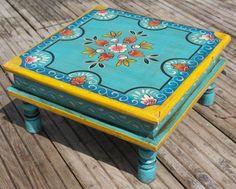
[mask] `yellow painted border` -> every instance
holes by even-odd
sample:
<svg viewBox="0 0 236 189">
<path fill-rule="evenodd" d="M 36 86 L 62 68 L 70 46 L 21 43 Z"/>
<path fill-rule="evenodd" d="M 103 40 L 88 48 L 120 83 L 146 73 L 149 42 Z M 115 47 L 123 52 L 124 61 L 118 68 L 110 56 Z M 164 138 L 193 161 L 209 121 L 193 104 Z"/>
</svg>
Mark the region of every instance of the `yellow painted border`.
<svg viewBox="0 0 236 189">
<path fill-rule="evenodd" d="M 123 133 L 104 126 L 98 124 L 94 122 L 81 118 L 77 116 L 72 113 L 65 111 L 62 110 L 43 103 L 32 99 L 28 97 L 15 93 L 11 91 L 7 91 L 7 93 L 11 96 L 15 97 L 31 104 L 33 104 L 36 106 L 55 113 L 59 115 L 70 119 L 80 123 L 103 132 L 121 139 L 137 145 L 147 149 L 154 150 L 155 150 L 155 146 L 149 143 L 130 136 Z"/>
<path fill-rule="evenodd" d="M 18 55 L 3 65 L 3 68 L 7 71 L 20 75 L 29 79 L 63 92 L 67 93 L 80 98 L 111 109 L 115 111 L 129 115 L 148 122 L 155 124 L 159 124 L 161 121 L 168 113 L 178 102 L 196 81 L 202 74 L 207 68 L 214 59 L 218 56 L 231 40 L 230 36 L 226 34 L 218 32 L 215 32 L 215 34 L 221 41 L 215 48 L 202 62 L 192 73 L 177 89 L 161 106 L 152 106 L 144 108 L 144 109 L 132 106 L 109 98 L 86 90 L 69 84 L 29 70 L 22 67 L 20 67 L 21 61 L 20 57 Z M 108 8 L 100 5 L 86 12 L 82 15 L 79 18 L 93 10 L 100 10 Z M 50 37 L 56 33 L 49 36 Z"/>
<path fill-rule="evenodd" d="M 212 83 L 214 82 L 217 77 L 224 69 L 226 65 L 226 64 L 222 66 L 216 73 L 208 82 L 206 86 L 204 88 L 197 96 L 192 102 L 186 110 L 182 115 L 175 123 L 166 135 L 161 140 L 158 144 L 158 145 L 155 146 L 155 150 L 158 150 L 161 146 L 168 138 L 173 131 L 177 128 L 178 124 L 182 121 L 185 116 L 192 108 L 194 106 L 204 93 L 211 84 Z"/>
<path fill-rule="evenodd" d="M 98 124 L 94 122 L 81 118 L 77 116 L 72 113 L 59 109 L 43 103 L 21 95 L 10 91 L 8 91 L 8 94 L 24 101 L 35 105 L 46 110 L 50 111 L 62 116 L 78 122 L 85 125 L 101 131 L 110 135 L 117 137 L 121 139 L 137 145 L 146 149 L 152 150 L 153 151 L 157 151 L 174 130 L 175 130 L 186 114 L 187 114 L 200 98 L 209 86 L 216 78 L 222 71 L 226 65 L 226 64 L 219 69 L 213 77 L 209 80 L 207 84 L 191 103 L 186 110 L 181 116 L 175 123 L 172 127 L 161 140 L 157 145 L 152 144 L 147 142 L 140 139 L 140 140 L 136 138 L 130 136 L 126 134 Z"/>
<path fill-rule="evenodd" d="M 152 112 L 160 112 L 159 119 L 159 123 L 170 111 L 181 99 L 184 95 L 191 87 L 196 81 L 206 70 L 212 62 L 223 50 L 228 44 L 231 40 L 231 38 L 229 35 L 219 32 L 215 32 L 214 34 L 221 40 L 220 42 L 214 49 L 199 65 L 177 89 L 174 93 L 170 95 L 164 103 L 160 106 L 155 106 L 147 107 L 146 109 L 151 111 Z"/>
</svg>

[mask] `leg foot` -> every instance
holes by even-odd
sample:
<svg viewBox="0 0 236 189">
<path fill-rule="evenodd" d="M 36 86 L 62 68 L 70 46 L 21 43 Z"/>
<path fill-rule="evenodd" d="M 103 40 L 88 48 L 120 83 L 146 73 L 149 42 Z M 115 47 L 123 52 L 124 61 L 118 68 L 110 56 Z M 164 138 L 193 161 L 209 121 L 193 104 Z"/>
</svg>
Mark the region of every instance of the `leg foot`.
<svg viewBox="0 0 236 189">
<path fill-rule="evenodd" d="M 152 151 L 140 148 L 139 151 L 139 157 L 138 174 L 138 178 L 141 182 L 145 183 L 149 183 L 153 181 L 156 177 L 156 169 L 157 171 L 156 160 L 157 152 Z"/>
<path fill-rule="evenodd" d="M 35 106 L 31 104 L 24 102 L 23 103 L 22 107 L 23 105 L 24 114 L 25 126 L 26 130 L 30 133 L 38 133 L 41 129 L 42 125 L 41 124 L 40 114 L 39 109 Z"/>
<path fill-rule="evenodd" d="M 200 98 L 199 102 L 203 105 L 206 106 L 210 106 L 214 104 L 215 96 L 215 90 L 214 92 L 215 87 L 215 83 L 212 83 L 208 88 L 201 98 Z"/>
</svg>

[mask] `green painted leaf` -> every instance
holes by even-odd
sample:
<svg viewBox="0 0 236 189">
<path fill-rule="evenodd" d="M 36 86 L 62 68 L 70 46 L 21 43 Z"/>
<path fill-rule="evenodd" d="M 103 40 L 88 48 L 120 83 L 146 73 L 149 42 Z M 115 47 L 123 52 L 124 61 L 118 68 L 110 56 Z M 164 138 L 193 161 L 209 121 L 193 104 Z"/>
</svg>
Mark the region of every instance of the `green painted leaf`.
<svg viewBox="0 0 236 189">
<path fill-rule="evenodd" d="M 144 62 L 147 64 L 149 64 L 149 60 L 146 58 L 144 58 Z"/>
<path fill-rule="evenodd" d="M 149 58 L 150 60 L 155 61 L 160 61 L 158 60 L 153 58 Z"/>
<path fill-rule="evenodd" d="M 157 57 L 161 55 L 157 54 L 151 54 L 153 55 L 148 55 L 152 57 Z"/>
<path fill-rule="evenodd" d="M 94 63 L 96 61 L 90 60 L 89 61 L 85 61 L 85 63 Z"/>
<path fill-rule="evenodd" d="M 89 66 L 90 69 L 96 66 L 98 64 L 96 63 L 93 64 Z"/>
<path fill-rule="evenodd" d="M 131 34 L 136 35 L 136 33 L 135 32 L 131 30 L 130 32 Z"/>
<path fill-rule="evenodd" d="M 99 67 L 104 68 L 104 64 L 100 63 L 99 62 Z"/>
<path fill-rule="evenodd" d="M 117 36 L 123 35 L 122 34 L 122 32 L 120 30 L 118 33 L 117 31 Z"/>
</svg>

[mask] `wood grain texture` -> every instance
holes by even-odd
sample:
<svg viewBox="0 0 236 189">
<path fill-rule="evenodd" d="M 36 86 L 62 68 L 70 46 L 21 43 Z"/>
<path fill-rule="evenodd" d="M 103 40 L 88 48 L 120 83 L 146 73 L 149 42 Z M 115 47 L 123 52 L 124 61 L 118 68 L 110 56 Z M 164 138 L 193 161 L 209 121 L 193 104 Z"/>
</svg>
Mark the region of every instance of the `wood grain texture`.
<svg viewBox="0 0 236 189">
<path fill-rule="evenodd" d="M 107 136 L 50 113 L 43 111 L 42 115 L 45 127 L 42 132 L 34 136 L 29 135 L 23 128 L 22 111 L 19 106 L 20 102 L 8 97 L 3 89 L 10 84 L 9 75 L 0 72 L 0 82 L 2 87 L 0 91 L 1 106 L 0 119 L 1 124 L 0 129 L 1 145 L 0 166 L 1 170 L 0 177 L 1 187 L 8 188 L 36 188 L 32 186 L 43 188 L 155 188 L 235 188 L 236 172 L 236 116 L 236 41 L 236 21 L 235 17 L 236 7 L 235 1 L 208 0 L 204 1 L 178 0 L 133 0 L 129 1 L 103 0 L 89 1 L 71 0 L 53 0 L 49 1 L 43 0 L 1 0 L 0 13 L 0 63 L 5 62 L 17 54 L 28 49 L 47 36 L 57 30 L 66 23 L 95 5 L 100 4 L 141 14 L 173 21 L 180 23 L 198 27 L 226 32 L 232 36 L 232 42 L 222 55 L 228 60 L 225 74 L 221 74 L 216 83 L 216 102 L 212 107 L 207 108 L 197 104 L 176 130 L 159 152 L 157 179 L 152 183 L 148 185 L 141 184 L 134 176 L 136 171 L 137 159 L 136 147 L 113 137 Z M 15 117 L 10 116 L 14 113 Z"/>
</svg>

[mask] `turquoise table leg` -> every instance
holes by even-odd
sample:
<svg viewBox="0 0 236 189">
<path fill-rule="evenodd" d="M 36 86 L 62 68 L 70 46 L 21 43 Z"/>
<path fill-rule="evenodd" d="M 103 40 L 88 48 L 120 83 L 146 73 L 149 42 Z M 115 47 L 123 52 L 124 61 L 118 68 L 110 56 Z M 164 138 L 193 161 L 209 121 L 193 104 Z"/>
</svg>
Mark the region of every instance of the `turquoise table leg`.
<svg viewBox="0 0 236 189">
<path fill-rule="evenodd" d="M 41 129 L 42 125 L 41 124 L 40 113 L 38 107 L 35 106 L 31 104 L 24 102 L 23 103 L 22 107 L 23 105 L 24 114 L 25 126 L 26 130 L 30 133 L 38 133 Z"/>
<path fill-rule="evenodd" d="M 215 98 L 215 83 L 212 83 L 200 99 L 199 101 L 202 105 L 206 106 L 210 106 L 213 105 Z"/>
<path fill-rule="evenodd" d="M 156 161 L 157 152 L 152 151 L 140 148 L 139 149 L 139 156 L 138 173 L 138 179 L 144 183 L 149 183 L 155 179 L 156 177 L 156 172 L 157 168 Z"/>
</svg>

